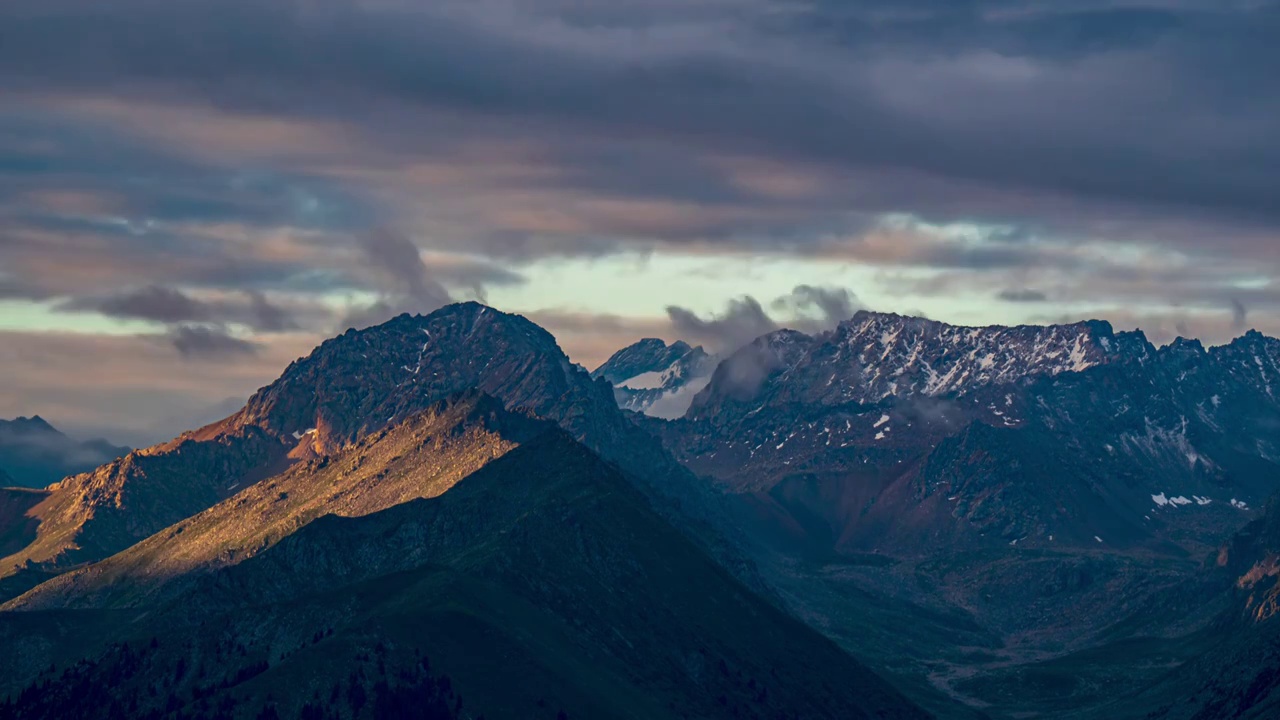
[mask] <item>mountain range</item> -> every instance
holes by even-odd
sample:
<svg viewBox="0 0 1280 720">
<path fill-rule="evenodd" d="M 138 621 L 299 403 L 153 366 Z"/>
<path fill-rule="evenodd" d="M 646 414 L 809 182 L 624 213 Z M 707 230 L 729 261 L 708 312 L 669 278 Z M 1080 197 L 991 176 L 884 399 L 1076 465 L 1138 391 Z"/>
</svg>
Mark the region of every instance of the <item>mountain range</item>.
<svg viewBox="0 0 1280 720">
<path fill-rule="evenodd" d="M 1269 506 L 1280 472 L 1280 341 L 1251 332 L 1220 348 L 1183 340 L 1162 347 L 1099 320 L 1067 325 L 972 328 L 864 310 L 823 334 L 778 330 L 718 358 L 682 342 L 642 339 L 590 373 L 571 362 L 548 332 L 522 317 L 467 302 L 335 337 L 292 365 L 227 419 L 37 489 L 0 489 L 0 636 L 14 651 L 0 661 L 0 717 L 395 717 L 412 707 L 424 717 L 710 717 L 1173 718 L 1266 717 L 1279 706 L 1280 508 Z"/>
</svg>

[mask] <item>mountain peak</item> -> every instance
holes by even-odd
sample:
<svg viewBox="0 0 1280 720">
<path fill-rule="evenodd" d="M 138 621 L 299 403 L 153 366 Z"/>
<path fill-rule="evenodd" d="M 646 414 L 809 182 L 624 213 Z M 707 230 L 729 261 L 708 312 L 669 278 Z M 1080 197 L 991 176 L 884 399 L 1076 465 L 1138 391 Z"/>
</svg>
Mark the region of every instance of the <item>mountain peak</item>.
<svg viewBox="0 0 1280 720">
<path fill-rule="evenodd" d="M 62 435 L 62 433 L 55 428 L 38 414 L 30 417 L 20 416 L 11 421 L 0 420 L 0 427 L 7 427 L 10 431 L 34 434 L 38 433 Z"/>
<path fill-rule="evenodd" d="M 693 394 L 680 392 L 694 383 L 696 391 L 710 374 L 714 366 L 714 359 L 700 347 L 693 347 L 680 339 L 669 345 L 659 338 L 644 338 L 616 352 L 591 374 L 593 378 L 602 378 L 614 386 L 614 395 L 620 407 L 637 412 L 653 412 L 665 417 L 674 417 L 683 413 Z M 672 399 L 678 393 L 678 402 Z"/>
<path fill-rule="evenodd" d="M 400 316 L 380 325 L 347 333 L 323 343 L 307 357 L 297 361 L 276 381 L 253 396 L 239 418 L 241 423 L 258 423 L 282 435 L 317 428 L 319 443 L 330 450 L 421 408 L 423 404 L 471 388 L 496 396 L 508 407 L 526 406 L 538 414 L 551 417 L 566 414 L 552 410 L 576 395 L 580 404 L 596 393 L 584 370 L 573 365 L 548 332 L 522 316 L 505 313 L 472 301 L 445 306 L 425 316 Z"/>
<path fill-rule="evenodd" d="M 1168 352 L 1181 354 L 1200 355 L 1205 354 L 1207 351 L 1201 341 L 1195 338 L 1186 338 L 1179 336 L 1167 345 L 1159 349 L 1163 352 Z"/>
</svg>

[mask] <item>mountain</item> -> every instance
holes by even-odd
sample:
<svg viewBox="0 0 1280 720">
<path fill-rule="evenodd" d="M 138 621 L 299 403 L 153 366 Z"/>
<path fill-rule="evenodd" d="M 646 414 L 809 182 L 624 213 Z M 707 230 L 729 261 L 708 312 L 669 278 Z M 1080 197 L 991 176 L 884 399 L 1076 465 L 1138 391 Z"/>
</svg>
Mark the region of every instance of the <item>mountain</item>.
<svg viewBox="0 0 1280 720">
<path fill-rule="evenodd" d="M 128 453 L 128 448 L 114 446 L 102 440 L 82 442 L 71 439 L 56 429 L 39 416 L 0 420 L 0 484 L 35 488 L 44 487 L 67 476 L 87 471 Z"/>
<path fill-rule="evenodd" d="M 1120 683 L 1130 686 L 1127 692 L 1113 693 L 1091 716 L 1121 720 L 1214 720 L 1218 718 L 1272 719 L 1280 709 L 1280 624 L 1277 620 L 1277 560 L 1280 556 L 1280 510 L 1273 500 L 1264 513 L 1206 558 L 1203 579 L 1187 592 L 1188 601 L 1209 619 L 1200 630 L 1183 636 L 1147 637 L 1136 643 L 1112 645 L 1098 652 L 1110 654 L 1111 671 L 1135 662 L 1139 656 L 1159 668 L 1142 683 Z M 1025 685 L 1027 675 L 1003 678 L 1006 691 Z M 1053 661 L 1032 669 L 1031 673 L 1051 673 Z"/>
<path fill-rule="evenodd" d="M 89 706 L 199 715 L 351 715 L 352 707 L 431 707 L 437 716 L 675 716 L 834 716 L 929 712 L 943 718 L 1080 718 L 1266 713 L 1275 636 L 1272 514 L 1260 511 L 1280 475 L 1280 341 L 1251 332 L 1220 348 L 1182 339 L 1161 348 L 1100 321 L 1051 326 L 969 328 L 864 311 L 826 333 L 772 332 L 722 359 L 701 390 L 689 383 L 671 395 L 697 395 L 679 419 L 623 410 L 613 384 L 629 372 L 693 353 L 661 342 L 639 343 L 594 377 L 568 360 L 549 333 L 523 318 L 467 302 L 338 336 L 298 361 L 227 419 L 38 491 L 0 491 L 0 642 L 17 650 L 0 659 L 0 716 L 76 716 Z"/>
<path fill-rule="evenodd" d="M 616 400 L 620 407 L 637 412 L 671 418 L 684 414 L 695 393 L 705 386 L 715 365 L 715 360 L 700 347 L 692 347 L 680 340 L 668 346 L 662 339 L 646 338 L 617 352 L 592 373 L 592 377 L 605 379 L 613 385 Z"/>
<path fill-rule="evenodd" d="M 829 641 L 755 595 L 658 514 L 631 480 L 554 424 L 505 410 L 497 400 L 473 392 L 403 417 L 330 455 L 299 464 L 112 558 L 45 584 L 8 607 L 31 611 L 0 613 L 0 639 L 25 651 L 0 657 L 0 696 L 12 691 L 8 712 L 20 717 L 124 716 L 179 712 L 185 717 L 258 717 L 269 708 L 280 717 L 325 717 L 366 707 L 378 718 L 433 707 L 433 717 L 747 717 L 923 718 L 928 715 Z M 52 638 L 71 631 L 80 639 L 79 662 Z M 51 664 L 68 668 L 51 689 L 45 669 Z"/>
<path fill-rule="evenodd" d="M 1280 341 L 1251 333 L 1226 346 L 1207 350 L 1183 341 L 1158 350 L 1137 333 L 1114 333 L 1106 323 L 1095 321 L 1066 326 L 969 328 L 863 311 L 828 334 L 812 337 L 788 330 L 767 335 L 724 359 L 682 420 L 667 426 L 650 425 L 691 468 L 737 491 L 769 492 L 786 504 L 812 497 L 821 505 L 796 510 L 821 519 L 844 547 L 872 551 L 878 543 L 906 550 L 917 534 L 923 551 L 940 530 L 962 543 L 985 545 L 1019 543 L 1126 544 L 1200 539 L 1211 545 L 1248 519 L 1243 509 L 1263 502 L 1274 489 L 1270 480 L 1280 471 L 1280 404 L 1270 379 L 1280 376 Z"/>
<path fill-rule="evenodd" d="M 829 332 L 811 335 L 785 329 L 762 337 L 724 358 L 682 419 L 634 418 L 690 469 L 729 492 L 738 524 L 765 579 L 792 611 L 878 667 L 889 668 L 920 697 L 931 688 L 999 717 L 1054 711 L 1086 716 L 1117 692 L 1138 692 L 1158 674 L 1203 652 L 1199 638 L 1213 623 L 1218 609 L 1204 607 L 1197 596 L 1214 597 L 1221 580 L 1206 575 L 1201 559 L 1253 518 L 1280 478 L 1280 341 L 1252 332 L 1214 349 L 1184 339 L 1158 349 L 1139 333 L 1117 333 L 1103 321 L 1054 326 L 968 328 L 888 314 L 861 312 Z M 1135 650 L 1144 636 L 1171 639 L 1151 661 Z M 1039 673 L 1044 685 L 1027 684 L 1027 673 Z"/>
<path fill-rule="evenodd" d="M 39 520 L 36 540 L 0 561 L 0 600 L 12 597 L 59 573 L 112 555 L 171 525 L 204 510 L 248 486 L 284 472 L 291 464 L 330 454 L 458 392 L 473 390 L 494 396 L 507 408 L 521 407 L 559 424 L 577 439 L 622 468 L 666 516 L 747 576 L 749 564 L 732 558 L 733 549 L 717 530 L 715 494 L 665 453 L 655 439 L 629 422 L 615 404 L 611 387 L 570 362 L 549 333 L 523 317 L 502 313 L 473 302 L 448 306 L 424 317 L 403 315 L 366 331 L 349 331 L 322 344 L 307 357 L 294 362 L 277 381 L 257 392 L 242 410 L 227 419 L 56 484 L 30 515 Z"/>
</svg>

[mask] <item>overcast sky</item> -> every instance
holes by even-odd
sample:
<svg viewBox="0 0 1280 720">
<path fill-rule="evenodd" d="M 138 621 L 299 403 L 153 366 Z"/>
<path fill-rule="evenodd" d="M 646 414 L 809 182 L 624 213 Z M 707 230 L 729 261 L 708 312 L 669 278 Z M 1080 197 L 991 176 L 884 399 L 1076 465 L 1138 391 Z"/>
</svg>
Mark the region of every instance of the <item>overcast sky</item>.
<svg viewBox="0 0 1280 720">
<path fill-rule="evenodd" d="M 525 314 L 550 328 L 573 359 L 592 367 L 620 346 L 648 334 L 714 344 L 775 324 L 818 326 L 860 306 L 967 324 L 1051 322 L 1100 317 L 1164 342 L 1181 333 L 1221 344 L 1249 327 L 1280 335 L 1280 4 L 1263 0 L 1072 0 L 454 0 L 3 0 L 0 17 L 0 417 L 37 413 L 68 429 L 134 443 L 156 440 L 231 409 L 321 339 L 344 329 L 469 298 Z"/>
</svg>

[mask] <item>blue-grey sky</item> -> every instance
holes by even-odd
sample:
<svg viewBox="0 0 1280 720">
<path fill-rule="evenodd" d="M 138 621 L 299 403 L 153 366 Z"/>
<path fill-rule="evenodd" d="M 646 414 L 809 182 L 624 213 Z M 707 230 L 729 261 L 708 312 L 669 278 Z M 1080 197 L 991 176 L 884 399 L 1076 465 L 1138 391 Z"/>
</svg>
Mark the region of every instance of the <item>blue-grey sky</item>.
<svg viewBox="0 0 1280 720">
<path fill-rule="evenodd" d="M 0 416 L 39 413 L 73 430 L 136 442 L 164 437 L 230 407 L 328 334 L 454 300 L 477 298 L 543 322 L 575 360 L 591 367 L 621 345 L 648 334 L 724 346 L 777 324 L 817 328 L 860 306 L 970 324 L 1045 322 L 1100 317 L 1164 341 L 1182 333 L 1221 343 L 1249 327 L 1280 334 L 1280 4 L 1264 0 L 1081 0 L 1065 4 L 1023 0 L 282 0 L 4 0 L 0 13 Z"/>
</svg>

